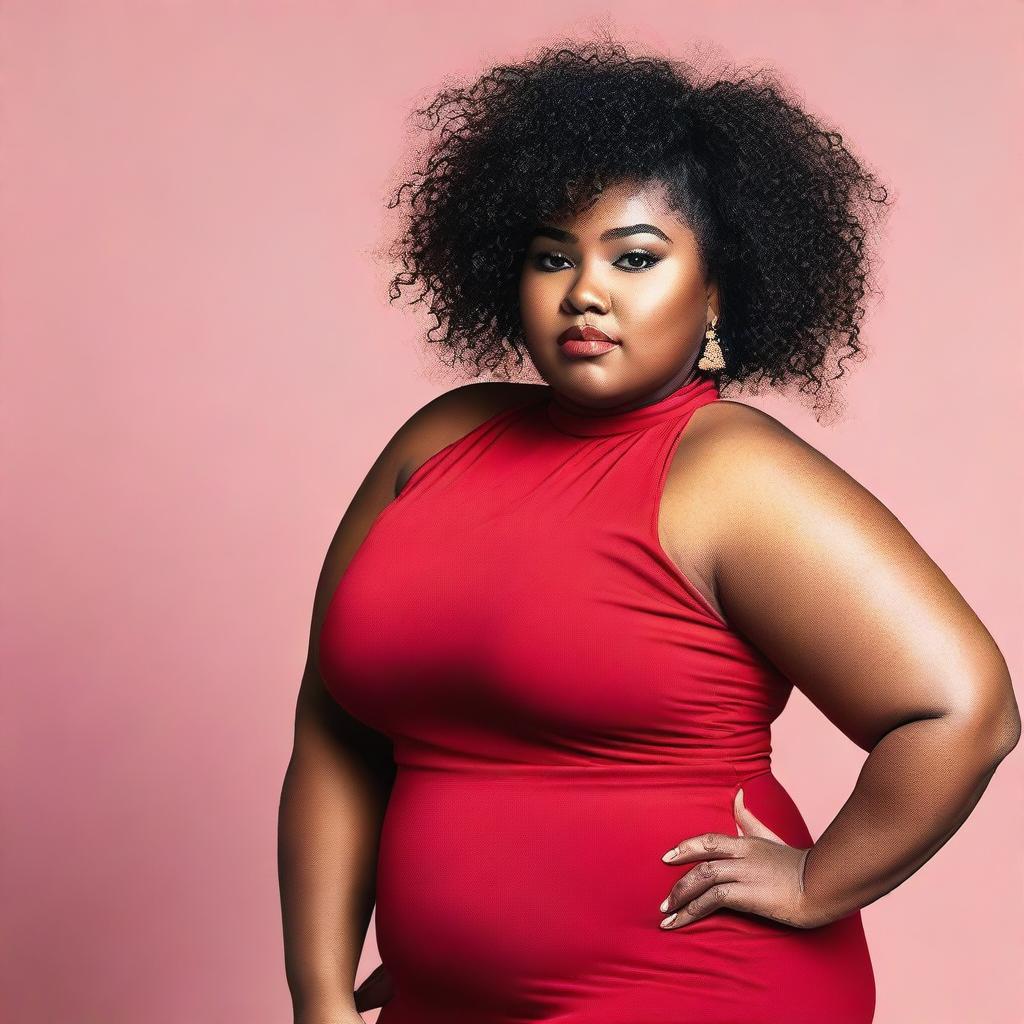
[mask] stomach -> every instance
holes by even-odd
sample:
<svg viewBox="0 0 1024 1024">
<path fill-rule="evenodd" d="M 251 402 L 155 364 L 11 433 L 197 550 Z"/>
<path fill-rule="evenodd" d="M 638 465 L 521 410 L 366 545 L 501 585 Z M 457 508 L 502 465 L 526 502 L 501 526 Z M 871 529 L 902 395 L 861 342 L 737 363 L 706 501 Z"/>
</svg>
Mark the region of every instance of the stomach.
<svg viewBox="0 0 1024 1024">
<path fill-rule="evenodd" d="M 702 1024 L 750 1022 L 870 1022 L 874 1006 L 874 981 L 859 912 L 821 928 L 804 930 L 726 908 L 677 930 L 661 930 L 659 905 L 690 865 L 666 865 L 661 854 L 682 840 L 709 831 L 737 835 L 732 799 L 742 783 L 746 806 L 788 843 L 807 847 L 813 843 L 797 807 L 769 770 L 741 780 L 730 764 L 681 770 L 679 766 L 616 765 L 483 767 L 456 771 L 400 766 L 385 815 L 377 871 L 376 933 L 379 953 L 394 982 L 395 994 L 378 1017 L 379 1024 L 548 1021 L 563 1024 L 626 1024 L 631 1021 L 683 1021 L 700 1012 Z"/>
</svg>

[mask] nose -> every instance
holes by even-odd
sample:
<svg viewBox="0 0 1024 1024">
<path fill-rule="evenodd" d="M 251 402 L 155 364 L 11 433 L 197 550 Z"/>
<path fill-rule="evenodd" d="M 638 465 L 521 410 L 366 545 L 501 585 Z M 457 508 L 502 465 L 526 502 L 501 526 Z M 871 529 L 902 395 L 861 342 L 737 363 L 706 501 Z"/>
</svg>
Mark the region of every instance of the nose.
<svg viewBox="0 0 1024 1024">
<path fill-rule="evenodd" d="M 587 312 L 593 312 L 597 314 L 603 314 L 608 312 L 610 302 L 606 290 L 595 275 L 581 268 L 563 300 L 563 311 L 570 315 L 577 315 Z"/>
</svg>

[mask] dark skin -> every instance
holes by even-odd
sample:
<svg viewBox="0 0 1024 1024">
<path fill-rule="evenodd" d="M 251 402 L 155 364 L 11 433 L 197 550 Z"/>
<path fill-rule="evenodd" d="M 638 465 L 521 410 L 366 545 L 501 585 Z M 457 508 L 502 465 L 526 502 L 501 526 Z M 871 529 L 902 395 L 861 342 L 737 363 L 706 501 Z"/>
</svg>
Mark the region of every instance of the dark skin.
<svg viewBox="0 0 1024 1024">
<path fill-rule="evenodd" d="M 1020 735 L 1020 718 L 1006 664 L 993 638 L 955 587 L 888 509 L 849 475 L 771 416 L 741 403 L 721 399 L 694 412 L 676 450 L 660 509 L 659 530 L 664 549 L 725 622 L 757 648 L 846 735 L 869 754 L 850 797 L 812 848 L 789 847 L 736 798 L 737 835 L 680 836 L 666 881 L 665 921 L 652 926 L 676 929 L 725 907 L 806 929 L 824 926 L 888 893 L 927 862 L 962 825 Z M 639 407 L 664 397 L 695 376 L 707 324 L 719 312 L 717 287 L 707 279 L 694 237 L 655 183 L 624 183 L 606 190 L 590 210 L 549 224 L 576 239 L 534 236 L 520 278 L 520 301 L 527 346 L 539 373 L 566 405 L 611 411 Z M 378 511 L 426 458 L 502 408 L 535 400 L 538 386 L 494 383 L 459 387 L 421 410 L 396 434 L 358 493 L 328 555 L 314 611 L 314 632 L 345 565 Z M 327 1015 L 302 1019 L 347 1022 L 391 997 L 391 979 L 382 965 L 361 985 L 352 1001 L 323 1002 Z M 598 358 L 573 361 L 561 355 L 555 339 L 569 325 L 595 325 L 622 344 Z M 641 223 L 656 226 L 669 240 L 650 233 L 601 240 L 608 230 Z M 354 930 L 343 960 L 350 977 L 358 956 Z M 367 920 L 373 897 L 366 895 L 362 908 Z"/>
</svg>

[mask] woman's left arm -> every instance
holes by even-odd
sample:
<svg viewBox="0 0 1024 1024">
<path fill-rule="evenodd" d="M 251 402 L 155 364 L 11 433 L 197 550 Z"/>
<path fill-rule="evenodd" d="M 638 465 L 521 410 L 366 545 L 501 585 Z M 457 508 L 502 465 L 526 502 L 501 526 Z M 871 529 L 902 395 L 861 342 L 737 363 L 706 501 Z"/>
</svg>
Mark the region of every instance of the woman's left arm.
<svg viewBox="0 0 1024 1024">
<path fill-rule="evenodd" d="M 886 507 L 846 473 L 772 417 L 756 412 L 728 429 L 729 468 L 716 481 L 716 506 L 726 509 L 714 532 L 714 582 L 727 621 L 802 691 L 843 733 L 869 753 L 850 798 L 807 854 L 803 867 L 802 924 L 809 928 L 834 921 L 890 892 L 930 859 L 960 827 L 982 795 L 998 764 L 1017 744 L 1022 728 L 1007 666 L 992 636 L 956 588 Z"/>
</svg>

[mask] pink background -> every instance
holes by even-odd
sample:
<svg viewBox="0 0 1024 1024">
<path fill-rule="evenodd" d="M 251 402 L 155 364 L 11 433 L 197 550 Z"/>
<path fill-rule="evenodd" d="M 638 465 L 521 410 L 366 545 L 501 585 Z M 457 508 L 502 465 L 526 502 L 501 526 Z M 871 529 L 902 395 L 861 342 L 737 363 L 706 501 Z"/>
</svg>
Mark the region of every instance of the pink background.
<svg viewBox="0 0 1024 1024">
<path fill-rule="evenodd" d="M 864 336 L 874 355 L 850 376 L 846 419 L 824 428 L 794 403 L 753 398 L 861 481 L 899 516 L 987 624 L 1017 676 L 1021 667 L 1021 289 L 1020 116 L 1023 9 L 1018 3 L 699 3 L 653 0 L 639 6 L 536 2 L 489 6 L 485 23 L 478 4 L 24 2 L 3 4 L 0 76 L 0 298 L 3 465 L 2 578 L 3 991 L 7 1018 L 30 1024 L 190 1024 L 291 1021 L 281 949 L 275 828 L 314 586 L 327 544 L 352 493 L 391 432 L 420 404 L 451 385 L 417 346 L 424 320 L 385 302 L 385 272 L 371 252 L 385 240 L 384 201 L 406 138 L 406 115 L 452 72 L 469 76 L 564 34 L 585 34 L 597 14 L 623 38 L 686 57 L 697 42 L 732 61 L 776 66 L 815 112 L 831 119 L 898 195 L 881 248 L 883 301 L 869 309 Z M 1021 1021 L 1022 899 L 1022 763 L 1015 751 L 959 833 L 914 877 L 863 912 L 878 981 L 878 1024 Z M 775 767 L 818 836 L 850 794 L 864 756 L 796 691 L 775 732 Z M 371 931 L 358 978 L 378 963 Z"/>
</svg>

